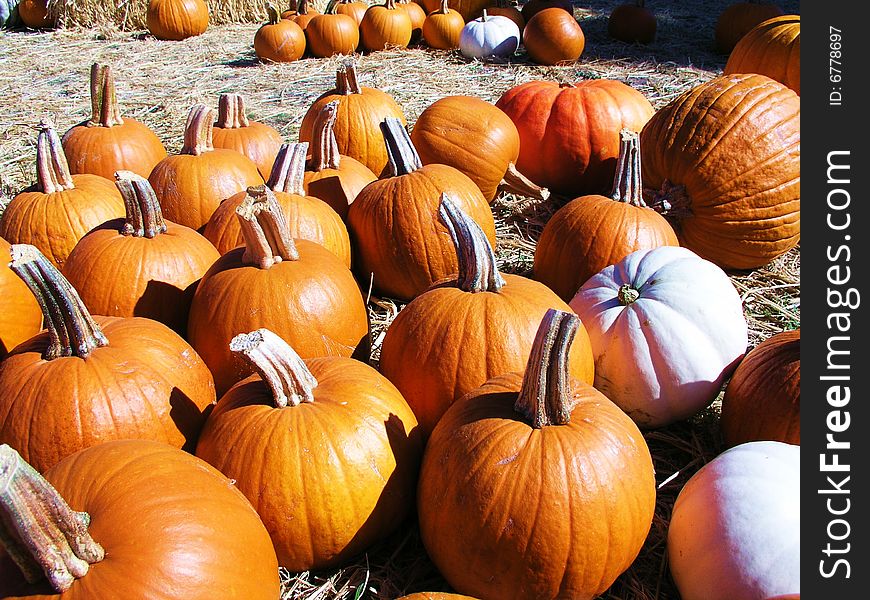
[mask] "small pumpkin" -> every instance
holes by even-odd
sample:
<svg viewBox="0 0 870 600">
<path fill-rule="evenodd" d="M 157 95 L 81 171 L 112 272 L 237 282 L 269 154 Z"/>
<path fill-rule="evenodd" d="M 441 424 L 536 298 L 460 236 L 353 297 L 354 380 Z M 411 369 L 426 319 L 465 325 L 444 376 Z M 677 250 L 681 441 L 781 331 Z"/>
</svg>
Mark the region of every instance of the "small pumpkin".
<svg viewBox="0 0 870 600">
<path fill-rule="evenodd" d="M 784 15 L 764 21 L 751 30 L 737 42 L 730 54 L 724 69 L 724 74 L 739 73 L 756 73 L 765 75 L 787 86 L 800 95 L 800 15 Z"/>
<path fill-rule="evenodd" d="M 489 16 L 485 8 L 481 16 L 466 23 L 460 34 L 459 48 L 462 55 L 469 58 L 488 59 L 498 58 L 502 59 L 512 56 L 519 46 L 520 38 L 520 31 L 516 24 L 510 18 L 499 16 Z"/>
<path fill-rule="evenodd" d="M 188 338 L 214 374 L 218 394 L 222 395 L 235 383 L 251 374 L 252 368 L 230 352 L 229 343 L 235 335 L 263 327 L 268 328 L 290 343 L 301 356 L 350 356 L 356 351 L 365 352 L 368 342 L 368 314 L 361 292 L 348 267 L 334 254 L 317 243 L 290 237 L 285 216 L 271 190 L 265 185 L 249 188 L 247 197 L 236 210 L 246 244 L 224 254 L 203 276 L 194 295 L 188 321 Z"/>
<path fill-rule="evenodd" d="M 595 386 L 644 428 L 661 427 L 690 416 L 712 403 L 720 391 L 723 381 L 731 374 L 746 351 L 748 331 L 741 300 L 727 275 L 714 264 L 681 247 L 662 246 L 648 250 L 635 251 L 616 264 L 606 267 L 583 284 L 568 305 L 581 317 L 589 333 L 595 358 Z"/>
<path fill-rule="evenodd" d="M 536 13 L 549 8 L 559 8 L 573 16 L 573 6 L 571 0 L 529 0 L 522 5 L 521 13 L 527 24 Z"/>
<path fill-rule="evenodd" d="M 741 38 L 757 25 L 769 19 L 783 15 L 784 11 L 778 5 L 756 0 L 737 1 L 725 8 L 720 14 L 716 22 L 714 34 L 715 47 L 718 52 L 725 54 L 730 53 Z"/>
<path fill-rule="evenodd" d="M 403 48 L 408 46 L 412 38 L 413 26 L 410 15 L 403 9 L 399 8 L 395 0 L 385 0 L 384 5 L 372 5 L 367 9 L 359 26 L 361 43 L 364 49 L 370 51 L 384 50 L 388 47 L 396 47 Z"/>
<path fill-rule="evenodd" d="M 106 178 L 91 174 L 71 174 L 58 134 L 50 121 L 44 119 L 39 125 L 36 154 L 37 182 L 13 197 L 0 217 L 0 236 L 12 244 L 33 244 L 57 266 L 62 266 L 74 246 L 89 231 L 107 220 L 125 216 L 124 203 L 116 187 Z"/>
<path fill-rule="evenodd" d="M 576 315 L 551 309 L 542 320 L 525 371 L 494 377 L 452 405 L 435 428 L 425 449 L 418 490 L 418 511 L 422 541 L 434 564 L 457 592 L 480 598 L 518 599 L 593 598 L 604 592 L 637 557 L 651 526 L 655 505 L 655 479 L 649 448 L 637 427 L 621 410 L 591 386 L 570 377 L 567 362 L 573 334 L 581 325 Z"/>
<path fill-rule="evenodd" d="M 354 19 L 358 27 L 361 22 L 365 12 L 368 8 L 369 4 L 360 0 L 338 0 L 334 7 L 335 14 L 344 14 L 350 16 Z"/>
<path fill-rule="evenodd" d="M 154 192 L 147 179 L 129 171 L 117 171 L 116 184 L 125 202 L 127 213 L 126 218 L 107 221 L 91 231 L 79 241 L 64 264 L 63 274 L 74 287 L 89 310 L 99 315 L 125 317 L 146 317 L 163 323 L 181 335 L 185 334 L 190 303 L 197 283 L 204 273 L 220 256 L 210 242 L 194 230 L 163 219 L 161 208 Z"/>
<path fill-rule="evenodd" d="M 411 300 L 440 279 L 455 274 L 458 264 L 455 248 L 438 223 L 438 210 L 442 193 L 448 193 L 463 211 L 482 227 L 490 244 L 495 245 L 495 228 L 493 215 L 488 203 L 474 182 L 461 172 L 447 165 L 437 164 L 422 165 L 407 132 L 397 118 L 387 118 L 383 125 L 383 134 L 390 152 L 390 164 L 393 176 L 369 183 L 359 194 L 349 208 L 347 223 L 354 245 L 355 270 L 360 281 L 373 281 L 373 288 L 377 293 L 404 300 Z"/>
<path fill-rule="evenodd" d="M 757 441 L 742 444 L 726 450 L 694 474 L 680 492 L 674 504 L 667 535 L 668 562 L 673 579 L 683 600 L 750 600 L 800 592 L 800 446 L 773 441 Z"/>
<path fill-rule="evenodd" d="M 182 40 L 202 34 L 207 30 L 209 23 L 209 13 L 208 6 L 204 0 L 149 0 L 146 12 L 146 26 L 150 33 L 159 39 L 166 40 Z"/>
<path fill-rule="evenodd" d="M 353 53 L 359 44 L 359 24 L 352 15 L 335 12 L 317 15 L 309 22 L 305 32 L 309 49 L 312 55 L 316 57 L 329 57 L 340 54 L 348 55 Z"/>
<path fill-rule="evenodd" d="M 679 246 L 676 234 L 667 220 L 645 203 L 642 196 L 639 134 L 623 129 L 613 191 L 610 196 L 590 195 L 575 198 L 557 210 L 545 225 L 535 249 L 533 277 L 550 287 L 565 301 L 570 301 L 583 283 L 606 267 L 616 263 L 632 252 L 666 245 Z"/>
<path fill-rule="evenodd" d="M 92 317 L 73 287 L 35 246 L 13 244 L 11 268 L 23 279 L 42 306 L 46 329 L 18 346 L 0 364 L 0 441 L 20 449 L 22 456 L 40 472 L 80 449 L 111 439 L 151 439 L 178 447 L 193 448 L 209 407 L 215 400 L 214 385 L 209 370 L 190 345 L 168 327 L 148 318 Z"/>
<path fill-rule="evenodd" d="M 234 337 L 229 347 L 250 364 L 257 373 L 233 386 L 217 403 L 197 446 L 197 454 L 234 480 L 236 487 L 248 497 L 262 518 L 272 538 L 280 565 L 294 572 L 341 566 L 394 530 L 411 513 L 422 447 L 415 417 L 397 389 L 368 364 L 348 358 L 324 357 L 302 360 L 285 341 L 266 328 Z"/>
<path fill-rule="evenodd" d="M 15 346 L 40 332 L 42 321 L 42 312 L 33 295 L 22 281 L 8 266 L 11 260 L 10 245 L 6 240 L 0 237 L 0 294 L 2 310 L 0 310 L 0 361 L 4 358 Z"/>
<path fill-rule="evenodd" d="M 277 598 L 280 592 L 277 560 L 269 536 L 254 509 L 228 478 L 202 460 L 163 443 L 138 440 L 107 441 L 70 456 L 40 475 L 9 445 L 0 445 L 0 521 L 12 524 L 5 532 L 0 550 L 0 596 L 9 600 L 79 600 L 122 597 L 129 600 L 186 600 L 201 595 L 204 589 L 219 589 L 226 599 L 267 600 Z"/>
<path fill-rule="evenodd" d="M 277 10 L 270 2 L 266 6 L 268 20 L 255 33 L 253 43 L 255 54 L 261 61 L 282 62 L 292 62 L 300 59 L 304 55 L 307 43 L 304 31 L 296 22 L 288 19 L 281 18 Z"/>
<path fill-rule="evenodd" d="M 441 4 L 437 10 L 431 12 L 426 16 L 422 28 L 422 36 L 424 40 L 431 48 L 438 49 L 450 50 L 459 48 L 459 41 L 461 32 L 465 24 L 463 17 L 459 12 L 449 8 L 448 0 L 441 0 Z"/>
<path fill-rule="evenodd" d="M 613 38 L 628 43 L 637 43 L 648 44 L 654 41 L 657 28 L 657 19 L 653 11 L 645 6 L 645 0 L 635 0 L 635 2 L 620 4 L 613 9 L 608 18 L 608 35 Z"/>
<path fill-rule="evenodd" d="M 521 33 L 521 42 L 522 40 L 522 32 L 525 26 L 526 20 L 519 8 L 514 4 L 510 3 L 509 0 L 497 0 L 495 6 L 489 7 L 486 8 L 488 15 L 495 16 L 503 16 L 512 20 L 517 26 Z"/>
<path fill-rule="evenodd" d="M 62 145 L 72 174 L 90 173 L 113 180 L 115 171 L 126 169 L 146 178 L 157 163 L 167 156 L 167 151 L 157 135 L 143 123 L 128 117 L 122 119 L 115 91 L 114 77 L 109 66 L 93 63 L 90 73 L 90 90 L 92 110 L 91 118 L 69 129 L 62 138 Z"/>
<path fill-rule="evenodd" d="M 47 29 L 55 27 L 55 17 L 51 15 L 48 6 L 48 0 L 20 0 L 18 3 L 18 14 L 20 19 L 25 26 L 34 29 Z"/>
<path fill-rule="evenodd" d="M 219 97 L 217 119 L 212 128 L 212 140 L 214 148 L 234 150 L 244 155 L 254 162 L 264 180 L 269 174 L 283 142 L 279 132 L 267 124 L 248 118 L 243 95 L 232 93 L 222 93 Z"/>
<path fill-rule="evenodd" d="M 523 42 L 527 52 L 532 61 L 544 65 L 553 65 L 574 62 L 579 59 L 585 46 L 585 36 L 580 26 L 573 15 L 560 8 L 555 7 L 539 11 L 527 22 L 523 32 Z"/>
<path fill-rule="evenodd" d="M 156 193 L 165 217 L 174 222 L 199 231 L 208 221 L 215 210 L 223 200 L 249 186 L 263 184 L 263 179 L 255 163 L 235 150 L 213 147 L 214 110 L 198 103 L 190 108 L 184 133 L 184 143 L 179 154 L 169 156 L 156 165 L 148 179 Z"/>
<path fill-rule="evenodd" d="M 398 7 L 407 13 L 411 21 L 412 30 L 411 43 L 415 43 L 421 39 L 423 24 L 426 18 L 427 14 L 421 5 L 411 0 L 396 0 Z"/>
<path fill-rule="evenodd" d="M 750 441 L 771 440 L 800 445 L 800 329 L 778 333 L 766 339 L 747 354 L 738 366 L 725 389 L 721 412 L 721 428 L 726 445 L 733 446 Z"/>
<path fill-rule="evenodd" d="M 309 0 L 298 0 L 296 4 L 296 9 L 294 14 L 290 14 L 286 16 L 282 16 L 282 18 L 296 23 L 303 31 L 306 31 L 309 24 L 317 15 L 321 14 L 318 10 L 310 6 Z"/>
</svg>

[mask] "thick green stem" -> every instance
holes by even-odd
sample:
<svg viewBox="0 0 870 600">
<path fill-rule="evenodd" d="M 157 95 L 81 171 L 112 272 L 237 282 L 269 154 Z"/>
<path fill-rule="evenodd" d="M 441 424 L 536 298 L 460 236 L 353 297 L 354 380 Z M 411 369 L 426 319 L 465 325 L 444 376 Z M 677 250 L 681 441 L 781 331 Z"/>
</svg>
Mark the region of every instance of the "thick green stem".
<svg viewBox="0 0 870 600">
<path fill-rule="evenodd" d="M 87 123 L 87 127 L 110 127 L 123 124 L 123 120 L 120 114 L 113 77 L 109 66 L 93 63 L 90 74 L 90 86 L 92 109 L 91 119 Z"/>
<path fill-rule="evenodd" d="M 66 157 L 63 151 L 62 143 L 51 121 L 43 118 L 39 125 L 39 132 L 37 140 L 37 155 L 36 159 L 37 177 L 37 186 L 42 192 L 49 194 L 71 189 L 75 187 Z"/>
<path fill-rule="evenodd" d="M 283 144 L 276 157 L 267 186 L 274 192 L 281 192 L 304 196 L 304 176 L 309 142 L 300 142 L 291 144 Z"/>
<path fill-rule="evenodd" d="M 233 93 L 224 93 L 219 96 L 218 113 L 217 121 L 214 126 L 225 129 L 236 129 L 250 126 L 246 113 L 244 98 L 239 94 Z"/>
<path fill-rule="evenodd" d="M 483 230 L 473 219 L 463 212 L 447 194 L 442 193 L 439 209 L 439 217 L 448 230 L 457 252 L 459 267 L 457 287 L 466 292 L 475 293 L 487 291 L 497 293 L 506 284 L 498 270 L 494 252 Z"/>
<path fill-rule="evenodd" d="M 550 191 L 546 188 L 539 186 L 530 180 L 517 170 L 515 164 L 511 161 L 502 180 L 499 184 L 498 189 L 506 192 L 543 201 L 547 200 L 550 196 Z"/>
<path fill-rule="evenodd" d="M 541 322 L 532 347 L 520 391 L 514 409 L 526 417 L 533 428 L 538 429 L 546 426 L 567 424 L 570 420 L 572 405 L 569 379 L 568 358 L 570 348 L 580 323 L 579 317 L 572 313 L 549 309 Z"/>
<path fill-rule="evenodd" d="M 244 264 L 256 266 L 257 268 L 266 269 L 283 260 L 299 260 L 299 255 L 291 235 L 283 212 L 273 192 L 265 184 L 247 188 L 246 196 L 241 205 L 236 209 L 245 241 L 245 248 L 242 260 Z"/>
<path fill-rule="evenodd" d="M 213 141 L 214 109 L 210 108 L 203 104 L 196 104 L 190 108 L 184 134 L 184 142 L 181 150 L 181 154 L 187 154 L 197 156 L 205 152 L 214 151 Z"/>
<path fill-rule="evenodd" d="M 643 189 L 641 181 L 641 164 L 639 144 L 639 134 L 624 128 L 620 133 L 620 146 L 611 197 L 614 201 L 624 202 L 637 207 L 647 207 L 642 197 Z"/>
<path fill-rule="evenodd" d="M 260 329 L 253 332 L 235 336 L 230 343 L 230 350 L 244 357 L 270 387 L 276 407 L 296 406 L 304 402 L 314 402 L 314 390 L 318 383 L 305 364 L 302 358 L 280 337 L 267 329 Z"/>
<path fill-rule="evenodd" d="M 422 163 L 407 131 L 400 119 L 393 117 L 387 117 L 379 124 L 384 137 L 392 176 L 399 176 L 408 174 L 422 168 Z"/>
<path fill-rule="evenodd" d="M 103 560 L 105 551 L 88 533 L 90 518 L 87 513 L 73 511 L 57 491 L 10 446 L 3 444 L 0 448 L 0 541 L 8 554 L 19 567 L 26 580 L 32 584 L 46 578 L 58 594 L 68 589 L 75 580 L 86 575 L 90 565 Z"/>
<path fill-rule="evenodd" d="M 312 156 L 308 166 L 310 171 L 319 172 L 325 169 L 339 169 L 340 163 L 340 152 L 334 132 L 334 127 L 337 117 L 339 102 L 335 100 L 325 105 L 316 118 L 313 128 Z"/>
<path fill-rule="evenodd" d="M 341 95 L 361 94 L 362 92 L 357 79 L 356 64 L 353 59 L 348 59 L 337 69 L 336 76 L 336 92 Z"/>
<path fill-rule="evenodd" d="M 116 185 L 124 201 L 126 210 L 126 220 L 121 234 L 136 237 L 144 237 L 150 239 L 166 232 L 167 228 L 156 193 L 148 180 L 133 172 L 124 170 L 115 172 Z"/>
<path fill-rule="evenodd" d="M 42 356 L 46 360 L 73 356 L 85 359 L 94 349 L 109 344 L 107 339 L 84 305 L 76 290 L 52 263 L 34 246 L 26 244 L 14 244 L 10 249 L 12 260 L 9 266 L 27 285 L 36 298 L 42 310 L 45 322 L 51 341 Z"/>
</svg>

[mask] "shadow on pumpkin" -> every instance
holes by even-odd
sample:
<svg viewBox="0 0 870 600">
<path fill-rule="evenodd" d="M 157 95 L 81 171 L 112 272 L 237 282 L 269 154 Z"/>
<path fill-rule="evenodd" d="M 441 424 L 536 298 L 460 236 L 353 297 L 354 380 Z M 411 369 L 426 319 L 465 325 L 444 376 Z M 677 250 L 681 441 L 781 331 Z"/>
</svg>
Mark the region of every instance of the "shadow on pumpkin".
<svg viewBox="0 0 870 600">
<path fill-rule="evenodd" d="M 169 416 L 185 439 L 182 449 L 194 455 L 199 435 L 214 405 L 210 404 L 204 410 L 200 410 L 196 403 L 179 388 L 174 387 L 169 398 L 170 411 Z"/>
<path fill-rule="evenodd" d="M 187 318 L 191 304 L 199 279 L 182 289 L 170 284 L 155 280 L 150 280 L 141 296 L 134 306 L 134 317 L 146 317 L 165 324 L 182 337 L 186 337 L 187 329 Z"/>
</svg>

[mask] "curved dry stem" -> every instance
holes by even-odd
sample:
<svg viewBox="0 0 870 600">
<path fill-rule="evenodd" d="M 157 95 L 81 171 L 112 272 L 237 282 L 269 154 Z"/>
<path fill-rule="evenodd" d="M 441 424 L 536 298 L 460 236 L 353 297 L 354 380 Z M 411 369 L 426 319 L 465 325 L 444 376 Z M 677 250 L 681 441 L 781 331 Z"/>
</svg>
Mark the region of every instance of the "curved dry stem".
<svg viewBox="0 0 870 600">
<path fill-rule="evenodd" d="M 348 59 L 337 69 L 336 76 L 336 92 L 341 95 L 361 94 L 362 92 L 357 79 L 356 64 L 353 59 Z"/>
<path fill-rule="evenodd" d="M 36 159 L 37 177 L 37 186 L 42 192 L 49 194 L 71 189 L 75 187 L 66 157 L 64 153 L 61 141 L 51 121 L 44 118 L 39 124 L 39 133 L 37 139 L 37 155 Z"/>
<path fill-rule="evenodd" d="M 284 260 L 299 260 L 299 254 L 291 235 L 283 212 L 273 192 L 265 184 L 247 188 L 246 197 L 236 211 L 245 241 L 245 248 L 242 259 L 243 264 L 252 265 L 262 269 L 267 269 Z"/>
<path fill-rule="evenodd" d="M 91 66 L 90 79 L 90 89 L 92 109 L 91 119 L 85 124 L 89 127 L 110 127 L 123 124 L 124 122 L 121 116 L 116 94 L 114 79 L 109 66 L 96 63 Z"/>
<path fill-rule="evenodd" d="M 620 133 L 620 146 L 614 178 L 611 198 L 616 201 L 623 202 L 639 207 L 647 207 L 642 196 L 643 189 L 641 181 L 641 163 L 639 143 L 639 134 L 624 128 Z"/>
<path fill-rule="evenodd" d="M 334 132 L 334 128 L 337 117 L 339 102 L 336 100 L 325 104 L 316 118 L 313 128 L 312 156 L 308 166 L 310 171 L 319 172 L 325 169 L 331 169 L 338 170 L 340 165 L 340 152 Z"/>
<path fill-rule="evenodd" d="M 267 186 L 273 191 L 304 196 L 304 176 L 309 142 L 300 142 L 291 144 L 282 144 L 272 168 Z"/>
<path fill-rule="evenodd" d="M 314 390 L 318 383 L 299 355 L 279 336 L 267 329 L 260 329 L 252 332 L 235 336 L 230 343 L 230 350 L 244 358 L 260 375 L 263 381 L 268 384 L 272 392 L 276 407 L 296 406 L 304 402 L 314 402 Z"/>
<path fill-rule="evenodd" d="M 512 161 L 508 166 L 506 173 L 498 186 L 498 190 L 542 201 L 547 200 L 550 196 L 550 192 L 547 188 L 539 186 L 519 172 Z"/>
<path fill-rule="evenodd" d="M 236 93 L 223 93 L 219 97 L 217 122 L 213 126 L 225 129 L 235 129 L 249 126 L 249 121 L 246 114 L 245 102 L 242 96 Z"/>
<path fill-rule="evenodd" d="M 384 137 L 392 176 L 406 175 L 422 168 L 422 163 L 407 131 L 400 119 L 393 117 L 387 117 L 379 124 Z"/>
<path fill-rule="evenodd" d="M 473 294 L 486 291 L 498 293 L 506 283 L 498 270 L 495 254 L 485 234 L 479 225 L 456 205 L 446 193 L 442 193 L 439 208 L 439 218 L 447 228 L 457 252 L 459 271 L 457 279 L 457 288 Z"/>
<path fill-rule="evenodd" d="M 181 154 L 187 154 L 197 156 L 205 152 L 214 151 L 213 141 L 214 109 L 210 108 L 203 104 L 197 104 L 192 106 L 189 112 L 185 128 L 183 146 L 181 150 Z"/>
<path fill-rule="evenodd" d="M 167 227 L 156 193 L 148 180 L 133 172 L 122 170 L 115 172 L 116 185 L 124 201 L 126 212 L 125 223 L 121 233 L 126 235 L 151 239 L 167 231 Z"/>
</svg>

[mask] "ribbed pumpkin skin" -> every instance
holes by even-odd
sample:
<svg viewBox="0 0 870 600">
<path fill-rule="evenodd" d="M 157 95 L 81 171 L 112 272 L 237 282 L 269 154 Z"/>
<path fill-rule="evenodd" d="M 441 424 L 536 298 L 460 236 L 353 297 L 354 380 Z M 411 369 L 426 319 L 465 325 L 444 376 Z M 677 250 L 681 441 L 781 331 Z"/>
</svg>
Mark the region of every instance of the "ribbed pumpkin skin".
<svg viewBox="0 0 870 600">
<path fill-rule="evenodd" d="M 435 101 L 420 114 L 410 135 L 423 164 L 435 163 L 449 165 L 461 171 L 476 183 L 487 200 L 491 202 L 496 196 L 498 186 L 504 176 L 509 164 L 516 161 L 520 152 L 520 136 L 515 125 L 505 113 L 490 103 L 472 96 L 447 96 Z"/>
<path fill-rule="evenodd" d="M 348 268 L 351 264 L 351 244 L 346 227 L 338 214 L 331 207 L 321 200 L 310 196 L 302 196 L 279 191 L 274 193 L 286 218 L 291 237 L 312 241 L 331 251 L 335 256 L 342 260 Z M 203 230 L 203 235 L 217 248 L 218 252 L 222 255 L 243 244 L 244 238 L 235 210 L 245 200 L 246 192 L 240 192 L 221 203 Z"/>
<path fill-rule="evenodd" d="M 496 244 L 494 217 L 488 203 L 475 183 L 459 171 L 447 165 L 429 164 L 409 174 L 374 181 L 361 191 L 349 208 L 347 223 L 353 242 L 355 270 L 361 281 L 368 282 L 373 272 L 375 290 L 392 298 L 410 299 L 422 293 L 437 281 L 455 274 L 458 270 L 456 251 L 445 226 L 438 221 L 438 209 L 442 192 L 449 192 L 458 207 L 480 225 L 492 246 Z"/>
<path fill-rule="evenodd" d="M 765 340 L 746 355 L 733 374 L 726 388 L 722 404 L 721 425 L 724 441 L 730 447 L 749 441 L 770 440 L 800 445 L 800 329 L 779 333 Z"/>
<path fill-rule="evenodd" d="M 253 369 L 231 354 L 228 346 L 233 336 L 263 327 L 270 329 L 286 341 L 304 358 L 316 356 L 350 356 L 368 333 L 368 316 L 360 289 L 344 263 L 331 252 L 316 243 L 297 239 L 295 243 L 301 257 L 299 261 L 283 261 L 266 270 L 241 264 L 244 248 L 236 248 L 223 255 L 202 278 L 192 301 L 188 327 L 188 338 L 214 375 L 218 395 L 225 393 L 233 384 L 251 374 Z"/>
<path fill-rule="evenodd" d="M 523 31 L 523 41 L 529 56 L 534 62 L 544 65 L 554 65 L 562 63 L 573 62 L 579 59 L 585 47 L 585 36 L 580 26 L 572 14 L 561 8 L 554 7 L 544 9 L 538 12 L 527 22 Z"/>
<path fill-rule="evenodd" d="M 365 12 L 369 6 L 366 2 L 354 0 L 343 0 L 335 5 L 334 10 L 336 14 L 342 14 L 350 16 L 353 18 L 358 26 L 362 20 Z"/>
<path fill-rule="evenodd" d="M 197 454 L 235 480 L 238 488 L 250 499 L 271 534 L 281 565 L 294 572 L 342 565 L 394 530 L 414 508 L 414 495 L 422 448 L 416 419 L 399 392 L 374 369 L 354 359 L 331 357 L 309 359 L 305 363 L 318 382 L 313 402 L 275 409 L 271 389 L 256 375 L 236 384 L 216 405 L 197 448 Z"/>
<path fill-rule="evenodd" d="M 328 57 L 338 54 L 352 55 L 359 43 L 359 25 L 353 16 L 338 13 L 330 14 L 316 15 L 309 23 L 305 33 L 310 51 L 315 57 Z"/>
<path fill-rule="evenodd" d="M 303 185 L 306 194 L 320 199 L 330 206 L 342 219 L 346 219 L 349 206 L 365 186 L 378 178 L 367 166 L 353 158 L 348 156 L 340 156 L 339 169 L 326 168 L 319 171 L 305 171 Z"/>
<path fill-rule="evenodd" d="M 52 593 L 47 585 L 27 586 L 13 562 L 0 548 L 0 596 L 13 600 L 87 600 L 122 597 L 129 600 L 204 600 L 220 589 L 220 597 L 229 600 L 274 600 L 280 593 L 277 560 L 268 535 L 254 509 L 226 476 L 196 457 L 161 443 L 136 440 L 106 442 L 70 456 L 44 474 L 74 510 L 85 511 L 91 516 L 90 534 L 106 551 L 106 559 L 94 565 L 63 594 Z"/>
<path fill-rule="evenodd" d="M 75 126 L 66 132 L 63 137 L 63 148 L 72 174 L 91 173 L 114 181 L 114 172 L 120 170 L 129 170 L 147 179 L 155 165 L 167 156 L 167 151 L 155 133 L 143 123 L 125 116 L 123 124 L 107 127 L 100 126 L 90 127 L 83 123 Z"/>
<path fill-rule="evenodd" d="M 672 220 L 682 244 L 725 269 L 749 269 L 762 266 L 795 246 L 800 240 L 800 99 L 792 90 L 760 74 L 734 74 L 721 76 L 693 88 L 659 110 L 640 133 L 644 188 L 654 194 L 665 185 L 684 186 L 690 213 Z"/>
<path fill-rule="evenodd" d="M 755 73 L 765 75 L 787 86 L 800 95 L 800 15 L 785 15 L 764 21 L 749 32 L 736 44 L 729 57 L 724 70 L 724 74 L 739 73 Z"/>
<path fill-rule="evenodd" d="M 556 193 L 573 197 L 585 194 L 606 192 L 612 183 L 619 147 L 619 131 L 624 128 L 639 132 L 654 112 L 650 103 L 640 92 L 618 81 L 604 80 L 589 80 L 570 85 L 547 81 L 532 81 L 510 88 L 495 104 L 512 119 L 520 134 L 520 154 L 515 166 L 528 178 Z"/>
<path fill-rule="evenodd" d="M 233 128 L 223 128 L 215 125 L 213 129 L 213 144 L 215 148 L 234 150 L 244 155 L 254 162 L 260 174 L 264 180 L 268 178 L 283 140 L 279 132 L 269 125 L 249 119 L 248 126 Z"/>
<path fill-rule="evenodd" d="M 741 38 L 757 25 L 768 19 L 783 15 L 783 10 L 775 4 L 771 4 L 755 2 L 737 2 L 727 7 L 722 13 L 717 20 L 714 34 L 716 50 L 722 53 L 730 53 Z"/>
<path fill-rule="evenodd" d="M 569 306 L 541 284 L 517 275 L 501 274 L 507 283 L 499 292 L 465 292 L 456 287 L 455 280 L 435 287 L 422 294 L 400 311 L 389 327 L 383 341 L 380 359 L 380 370 L 401 392 L 413 409 L 425 435 L 430 434 L 438 421 L 452 403 L 497 375 L 524 369 L 541 320 L 550 307 L 573 313 Z M 588 335 L 581 325 L 570 351 L 570 372 L 573 377 L 591 384 L 594 379 L 594 360 Z"/>
<path fill-rule="evenodd" d="M 168 40 L 182 40 L 202 34 L 207 30 L 209 22 L 208 5 L 202 0 L 150 0 L 146 13 L 146 25 L 149 31 L 159 39 Z"/>
<path fill-rule="evenodd" d="M 307 45 L 307 41 L 303 30 L 296 22 L 286 19 L 280 19 L 278 23 L 274 24 L 267 23 L 261 26 L 255 34 L 253 42 L 255 53 L 260 60 L 276 62 L 290 62 L 300 59 L 304 54 Z"/>
<path fill-rule="evenodd" d="M 0 237 L 0 361 L 17 345 L 35 335 L 40 331 L 42 323 L 42 312 L 33 295 L 24 283 L 8 266 L 11 260 L 9 249 L 11 245 L 5 240 Z"/>
<path fill-rule="evenodd" d="M 361 43 L 364 49 L 371 51 L 382 50 L 389 46 L 407 47 L 411 40 L 413 29 L 411 18 L 405 10 L 398 6 L 392 9 L 388 9 L 382 5 L 372 5 L 366 12 L 359 26 Z"/>
<path fill-rule="evenodd" d="M 673 229 L 666 219 L 650 208 L 633 206 L 624 202 L 618 202 L 604 196 L 592 195 L 574 199 L 555 212 L 543 229 L 535 250 L 533 278 L 545 284 L 568 303 L 583 283 L 608 265 L 615 264 L 636 250 L 650 249 L 665 245 L 678 246 L 679 242 Z"/>
<path fill-rule="evenodd" d="M 72 176 L 75 188 L 46 194 L 33 186 L 26 189 L 12 199 L 0 219 L 0 236 L 12 244 L 33 244 L 60 269 L 67 257 L 79 240 L 90 230 L 106 221 L 125 216 L 125 208 L 121 196 L 113 182 L 97 175 L 80 174 Z"/>
<path fill-rule="evenodd" d="M 436 10 L 429 13 L 423 23 L 422 30 L 422 36 L 427 45 L 436 49 L 455 49 L 459 47 L 460 35 L 465 22 L 461 14 L 453 9 L 449 9 L 445 14 Z"/>
<path fill-rule="evenodd" d="M 19 346 L 0 365 L 0 441 L 18 450 L 24 459 L 41 472 L 70 454 L 103 441 L 114 439 L 151 439 L 177 447 L 193 448 L 205 419 L 205 412 L 215 400 L 215 390 L 211 375 L 202 360 L 182 338 L 163 324 L 148 319 L 94 316 L 110 343 L 106 346 L 97 348 L 85 359 L 66 357 L 45 361 L 41 355 L 50 342 L 45 330 Z"/>
<path fill-rule="evenodd" d="M 179 154 L 169 156 L 156 166 L 148 178 L 158 197 L 165 219 L 200 231 L 223 200 L 249 187 L 263 184 L 263 178 L 254 162 L 234 150 L 215 149 L 198 155 Z"/>
<path fill-rule="evenodd" d="M 606 590 L 635 559 L 649 531 L 655 504 L 654 472 L 646 441 L 626 415 L 592 387 L 574 380 L 572 394 L 576 401 L 569 424 L 533 429 L 513 410 L 523 377 L 517 373 L 496 377 L 455 403 L 444 415 L 426 445 L 418 490 L 418 509 L 422 539 L 431 558 L 454 590 L 480 598 L 531 599 L 575 598 L 589 600 Z"/>
<path fill-rule="evenodd" d="M 167 231 L 150 239 L 120 234 L 126 220 L 118 219 L 106 223 L 93 230 L 78 243 L 64 265 L 63 273 L 77 291 L 85 304 L 93 314 L 123 317 L 146 317 L 163 323 L 181 335 L 185 335 L 188 312 L 197 282 L 220 255 L 208 240 L 194 230 L 166 221 Z"/>
</svg>

